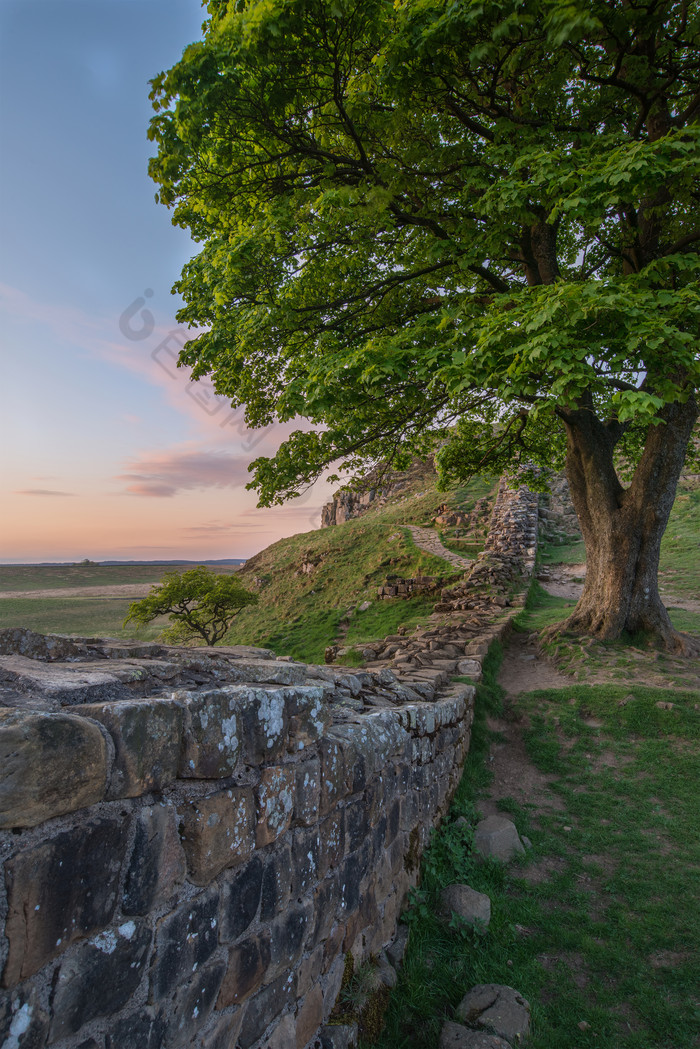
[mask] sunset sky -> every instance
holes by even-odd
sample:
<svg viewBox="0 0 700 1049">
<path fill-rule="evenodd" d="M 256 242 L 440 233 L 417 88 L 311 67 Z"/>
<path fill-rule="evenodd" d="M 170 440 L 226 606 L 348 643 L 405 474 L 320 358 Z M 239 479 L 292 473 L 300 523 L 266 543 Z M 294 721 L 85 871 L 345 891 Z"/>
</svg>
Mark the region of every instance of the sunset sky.
<svg viewBox="0 0 700 1049">
<path fill-rule="evenodd" d="M 154 202 L 155 186 L 146 174 L 152 147 L 145 136 L 150 112 L 148 79 L 177 60 L 185 46 L 200 36 L 204 13 L 197 0 L 0 0 L 0 335 L 3 385 L 0 562 L 246 557 L 284 535 L 315 528 L 330 490 L 320 484 L 305 498 L 272 510 L 257 510 L 255 494 L 245 490 L 249 460 L 274 451 L 286 431 L 248 432 L 237 414 L 204 384 L 191 384 L 173 364 L 186 333 L 174 321 L 179 302 L 169 293 L 182 265 L 196 250 L 186 233 L 171 226 L 169 211 Z"/>
</svg>

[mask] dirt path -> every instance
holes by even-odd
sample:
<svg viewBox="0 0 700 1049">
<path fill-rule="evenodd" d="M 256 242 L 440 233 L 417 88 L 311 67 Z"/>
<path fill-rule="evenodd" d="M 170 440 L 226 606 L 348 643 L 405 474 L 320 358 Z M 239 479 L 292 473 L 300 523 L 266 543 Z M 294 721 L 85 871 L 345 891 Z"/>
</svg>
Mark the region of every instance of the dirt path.
<svg viewBox="0 0 700 1049">
<path fill-rule="evenodd" d="M 484 816 L 499 812 L 498 800 L 509 797 L 520 803 L 550 810 L 562 810 L 563 804 L 560 797 L 549 788 L 554 778 L 541 773 L 531 761 L 527 753 L 524 738 L 527 722 L 518 714 L 517 698 L 520 693 L 540 689 L 570 687 L 572 680 L 538 657 L 534 642 L 526 634 L 512 634 L 504 654 L 498 681 L 506 692 L 503 718 L 489 718 L 487 727 L 501 737 L 491 743 L 489 758 L 489 767 L 493 774 L 487 797 L 480 802 L 479 808 Z"/>
<path fill-rule="evenodd" d="M 587 566 L 583 564 L 564 564 L 548 566 L 540 572 L 537 578 L 544 589 L 553 596 L 561 597 L 570 600 L 578 600 L 581 594 Z M 666 606 L 691 612 L 700 613 L 700 600 L 696 600 L 672 595 L 661 589 L 660 594 Z"/>
<path fill-rule="evenodd" d="M 41 599 L 75 597 L 106 597 L 139 598 L 146 596 L 150 591 L 153 585 L 148 583 L 140 584 L 125 584 L 106 586 L 65 587 L 41 590 L 17 591 L 0 591 L 0 599 L 12 599 L 16 598 L 29 599 Z"/>
<path fill-rule="evenodd" d="M 447 549 L 442 543 L 437 533 L 431 529 L 408 525 L 408 529 L 411 533 L 416 546 L 428 553 L 447 561 L 456 568 L 465 570 L 471 567 L 473 560 L 466 558 Z"/>
</svg>

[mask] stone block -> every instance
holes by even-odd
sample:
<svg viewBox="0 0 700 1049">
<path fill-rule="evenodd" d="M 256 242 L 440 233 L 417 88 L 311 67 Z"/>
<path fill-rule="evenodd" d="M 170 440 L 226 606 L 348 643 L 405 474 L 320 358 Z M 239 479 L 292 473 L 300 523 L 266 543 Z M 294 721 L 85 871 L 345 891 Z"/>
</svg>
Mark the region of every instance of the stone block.
<svg viewBox="0 0 700 1049">
<path fill-rule="evenodd" d="M 302 903 L 293 905 L 271 923 L 270 929 L 271 939 L 271 955 L 270 976 L 276 976 L 291 969 L 300 956 L 313 919 L 313 905 L 311 900 L 306 900 Z"/>
<path fill-rule="evenodd" d="M 309 826 L 318 822 L 321 790 L 321 774 L 320 761 L 317 757 L 296 766 L 295 777 L 295 796 L 293 816 L 293 822 Z"/>
<path fill-rule="evenodd" d="M 398 970 L 403 961 L 408 944 L 410 931 L 408 926 L 402 924 L 398 928 L 392 943 L 387 946 L 386 951 L 387 957 L 394 968 Z"/>
<path fill-rule="evenodd" d="M 320 856 L 320 873 L 322 877 L 329 871 L 337 869 L 341 862 L 345 851 L 345 823 L 342 809 L 337 809 L 319 824 Z"/>
<path fill-rule="evenodd" d="M 151 1000 L 157 1002 L 168 996 L 180 985 L 187 981 L 193 972 L 211 958 L 218 945 L 218 926 L 219 892 L 213 887 L 194 898 L 186 902 L 157 923 L 154 955 L 150 974 Z"/>
<path fill-rule="evenodd" d="M 190 879 L 197 885 L 206 885 L 225 868 L 243 863 L 252 853 L 255 847 L 255 809 L 252 788 L 230 788 L 179 806 L 179 812 L 183 820 L 182 836 Z"/>
<path fill-rule="evenodd" d="M 260 988 L 269 969 L 271 957 L 269 930 L 263 929 L 230 949 L 226 971 L 221 987 L 216 1009 L 224 1009 L 231 1005 L 241 1003 Z"/>
<path fill-rule="evenodd" d="M 237 1041 L 243 1016 L 243 1010 L 239 1008 L 220 1015 L 210 1024 L 209 1028 L 200 1038 L 196 1045 L 202 1049 L 233 1049 L 237 1045 Z"/>
<path fill-rule="evenodd" d="M 270 1035 L 266 1038 L 265 1045 L 265 1049 L 294 1049 L 296 1042 L 296 1018 L 291 1012 L 282 1017 Z"/>
<path fill-rule="evenodd" d="M 442 1027 L 438 1049 L 511 1049 L 510 1043 L 497 1036 L 480 1031 L 471 1030 L 459 1024 L 447 1021 Z"/>
<path fill-rule="evenodd" d="M 231 775 L 238 765 L 242 749 L 243 719 L 240 706 L 250 699 L 251 690 L 241 686 L 230 686 L 202 693 L 178 693 L 186 711 L 184 741 L 178 774 L 184 778 L 217 779 Z"/>
<path fill-rule="evenodd" d="M 520 839 L 516 828 L 512 821 L 501 815 L 491 815 L 477 824 L 474 835 L 474 851 L 484 857 L 492 857 L 507 863 L 516 855 L 523 854 L 525 850 Z"/>
<path fill-rule="evenodd" d="M 457 675 L 470 677 L 476 680 L 480 680 L 482 672 L 482 666 L 479 660 L 471 658 L 467 659 L 461 659 L 457 666 Z"/>
<path fill-rule="evenodd" d="M 326 735 L 319 743 L 321 766 L 321 793 L 320 810 L 322 815 L 328 814 L 347 793 L 346 782 L 346 771 L 343 750 L 340 742 Z"/>
<path fill-rule="evenodd" d="M 266 861 L 263 873 L 260 917 L 262 921 L 270 921 L 285 908 L 290 898 L 294 874 L 292 864 L 291 849 L 287 844 L 277 848 Z"/>
<path fill-rule="evenodd" d="M 287 748 L 289 728 L 289 715 L 287 709 L 287 690 L 283 688 L 239 688 L 238 693 L 238 706 L 242 723 L 243 757 L 248 764 L 255 766 L 275 761 L 283 755 Z M 290 665 L 279 663 L 280 667 Z"/>
<path fill-rule="evenodd" d="M 363 796 L 348 803 L 345 808 L 345 832 L 346 850 L 354 851 L 362 846 L 369 836 L 369 816 L 366 797 Z"/>
<path fill-rule="evenodd" d="M 129 821 L 122 818 L 101 817 L 61 833 L 11 858 L 5 865 L 8 899 L 6 933 L 9 943 L 8 956 L 3 978 L 4 986 L 11 986 L 36 972 L 76 940 L 101 930 L 110 923 L 118 900 L 119 881 L 129 830 Z"/>
<path fill-rule="evenodd" d="M 106 1049 L 152 1049 L 162 1049 L 165 1032 L 165 1020 L 149 1006 L 143 1006 L 135 1012 L 110 1022 L 109 1029 L 106 1036 Z"/>
<path fill-rule="evenodd" d="M 303 685 L 306 679 L 306 665 L 302 663 L 296 663 L 272 659 L 254 659 L 246 658 L 235 662 L 235 668 L 241 670 L 246 681 L 286 686 Z"/>
<path fill-rule="evenodd" d="M 42 1008 L 35 988 L 26 985 L 8 993 L 0 995 L 0 1047 L 11 1049 L 43 1049 L 47 1040 L 49 1028 L 49 1017 Z"/>
<path fill-rule="evenodd" d="M 316 984 L 320 976 L 322 968 L 324 956 L 324 950 L 323 945 L 318 945 L 311 954 L 301 960 L 297 970 L 297 992 L 299 996 L 303 996 L 312 986 Z"/>
<path fill-rule="evenodd" d="M 75 1034 L 89 1021 L 101 1016 L 110 1016 L 124 1007 L 139 985 L 144 971 L 152 937 L 150 926 L 130 920 L 117 927 L 106 930 L 88 942 L 82 944 L 61 962 L 57 977 L 53 997 L 53 1017 L 50 1035 L 54 1041 Z"/>
<path fill-rule="evenodd" d="M 257 848 L 261 848 L 273 842 L 289 828 L 294 810 L 296 770 L 291 766 L 273 766 L 263 769 L 257 792 L 257 820 L 255 836 Z"/>
<path fill-rule="evenodd" d="M 177 829 L 175 808 L 168 803 L 139 810 L 136 820 L 136 829 L 133 846 L 126 877 L 122 903 L 122 911 L 128 915 L 143 915 L 149 912 L 157 902 L 173 891 L 184 879 L 186 871 L 185 856 Z"/>
<path fill-rule="evenodd" d="M 323 996 L 320 986 L 316 985 L 305 996 L 297 1008 L 296 1021 L 296 1049 L 304 1049 L 315 1035 L 323 1020 Z"/>
<path fill-rule="evenodd" d="M 293 895 L 298 897 L 304 895 L 317 885 L 320 877 L 320 845 L 318 828 L 299 828 L 294 832 L 292 850 L 294 876 L 292 887 Z"/>
<path fill-rule="evenodd" d="M 368 851 L 366 848 L 347 856 L 341 866 L 339 876 L 342 895 L 342 904 L 344 913 L 349 914 L 358 909 L 360 898 L 360 884 L 368 870 Z"/>
<path fill-rule="evenodd" d="M 324 697 L 324 688 L 317 686 L 307 686 L 296 690 L 288 689 L 286 699 L 290 719 L 289 726 L 290 750 L 302 750 L 320 739 L 331 722 L 332 717 L 330 708 Z"/>
<path fill-rule="evenodd" d="M 104 726 L 112 738 L 115 750 L 111 773 L 106 796 L 111 799 L 136 796 L 153 791 L 160 791 L 176 779 L 179 761 L 183 728 L 183 711 L 180 704 L 162 698 L 88 704 L 77 709 L 77 713 L 98 722 Z"/>
<path fill-rule="evenodd" d="M 345 968 L 345 959 L 343 955 L 339 955 L 329 968 L 322 982 L 322 989 L 324 997 L 324 1021 L 327 1022 L 336 1003 L 342 984 Z"/>
<path fill-rule="evenodd" d="M 0 709 L 0 829 L 36 826 L 53 817 L 98 803 L 105 797 L 107 778 L 107 744 L 100 729 L 96 724 L 72 714 L 56 713 L 34 713 Z"/>
<path fill-rule="evenodd" d="M 224 962 L 216 960 L 196 970 L 189 981 L 179 986 L 172 1000 L 162 1007 L 161 1012 L 166 1024 L 165 1043 L 168 1049 L 182 1049 L 186 1046 L 191 1046 L 195 1037 L 205 1024 L 215 1004 L 224 975 L 226 966 Z"/>
<path fill-rule="evenodd" d="M 440 906 L 442 914 L 448 917 L 452 914 L 456 914 L 466 925 L 484 929 L 488 927 L 491 917 L 491 902 L 489 897 L 464 884 L 454 884 L 443 889 L 440 896 Z"/>
<path fill-rule="evenodd" d="M 244 1015 L 238 1041 L 239 1049 L 249 1049 L 262 1036 L 273 1021 L 294 1004 L 296 993 L 296 977 L 292 972 L 280 976 L 246 1003 Z"/>
<path fill-rule="evenodd" d="M 221 924 L 220 935 L 223 943 L 232 942 L 242 935 L 255 919 L 260 904 L 264 864 L 259 855 L 255 855 L 244 867 L 226 880 L 221 888 Z"/>
<path fill-rule="evenodd" d="M 522 1044 L 528 1037 L 530 1025 L 530 1005 L 518 991 L 506 985 L 485 984 L 473 987 L 462 1000 L 456 1011 L 457 1019 L 471 1026 L 501 1038 L 514 1045 Z"/>
</svg>

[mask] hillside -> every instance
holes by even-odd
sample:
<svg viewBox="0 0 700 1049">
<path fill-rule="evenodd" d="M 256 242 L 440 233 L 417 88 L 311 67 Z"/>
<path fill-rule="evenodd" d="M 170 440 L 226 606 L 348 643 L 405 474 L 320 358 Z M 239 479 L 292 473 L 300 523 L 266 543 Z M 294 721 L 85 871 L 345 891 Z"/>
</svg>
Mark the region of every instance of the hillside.
<svg viewBox="0 0 700 1049">
<path fill-rule="evenodd" d="M 412 627 L 428 617 L 436 598 L 424 595 L 405 600 L 377 601 L 377 589 L 391 577 L 435 576 L 446 580 L 456 577 L 455 569 L 447 562 L 418 549 L 405 525 L 431 526 L 443 508 L 442 518 L 450 519 L 450 511 L 469 512 L 481 499 L 477 530 L 482 533 L 489 515 L 485 500 L 495 489 L 495 479 L 475 478 L 470 485 L 445 492 L 437 492 L 435 471 L 425 464 L 385 497 L 375 499 L 359 515 L 343 523 L 280 540 L 250 559 L 241 571 L 242 581 L 259 595 L 259 605 L 242 610 L 228 635 L 227 642 L 261 645 L 300 659 L 323 662 L 325 649 L 340 637 L 350 644 L 379 638 L 403 626 Z M 469 544 L 468 556 L 478 548 L 480 535 L 454 535 L 468 528 L 446 528 L 445 543 L 458 551 L 460 542 Z"/>
</svg>

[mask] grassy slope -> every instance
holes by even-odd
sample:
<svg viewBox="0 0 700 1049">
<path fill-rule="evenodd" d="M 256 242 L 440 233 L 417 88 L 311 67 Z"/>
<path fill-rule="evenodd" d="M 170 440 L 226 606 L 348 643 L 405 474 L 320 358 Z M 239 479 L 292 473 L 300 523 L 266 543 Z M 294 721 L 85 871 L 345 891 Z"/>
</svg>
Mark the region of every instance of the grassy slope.
<svg viewBox="0 0 700 1049">
<path fill-rule="evenodd" d="M 371 506 L 363 516 L 340 525 L 280 540 L 247 563 L 240 575 L 248 586 L 261 579 L 258 605 L 241 611 L 227 639 L 233 643 L 261 644 L 304 660 L 323 661 L 325 648 L 338 638 L 342 620 L 350 618 L 346 643 L 353 644 L 380 638 L 402 626 L 412 627 L 428 618 L 434 601 L 425 598 L 375 602 L 377 589 L 390 575 L 413 577 L 418 575 L 449 576 L 452 571 L 448 563 L 418 550 L 402 524 L 430 525 L 441 503 L 470 508 L 476 500 L 493 490 L 495 482 L 477 477 L 471 485 L 445 493 L 436 492 L 434 475 L 425 473 L 384 506 Z M 309 574 L 301 573 L 301 565 L 307 561 L 316 565 Z M 362 613 L 357 607 L 368 600 L 371 607 Z"/>
<path fill-rule="evenodd" d="M 489 781 L 488 750 L 499 735 L 487 729 L 487 715 L 501 714 L 502 692 L 494 682 L 499 653 L 494 652 L 479 692 L 472 747 L 452 810 L 434 837 L 423 862 L 421 887 L 407 916 L 412 936 L 399 984 L 394 991 L 384 1033 L 375 1044 L 380 1049 L 436 1049 L 442 1026 L 471 985 L 494 982 L 516 987 L 532 1003 L 531 1049 L 679 1049 L 698 1045 L 700 907 L 700 843 L 695 832 L 700 815 L 696 786 L 700 772 L 700 693 L 624 686 L 574 686 L 562 691 L 535 692 L 518 698 L 519 712 L 528 715 L 527 746 L 534 764 L 552 778 L 551 789 L 562 809 L 502 804 L 534 845 L 518 863 L 480 862 L 471 851 L 471 825 L 476 821 L 475 804 Z M 492 922 L 483 936 L 436 917 L 440 889 L 456 882 L 465 883 L 492 898 Z"/>
</svg>

